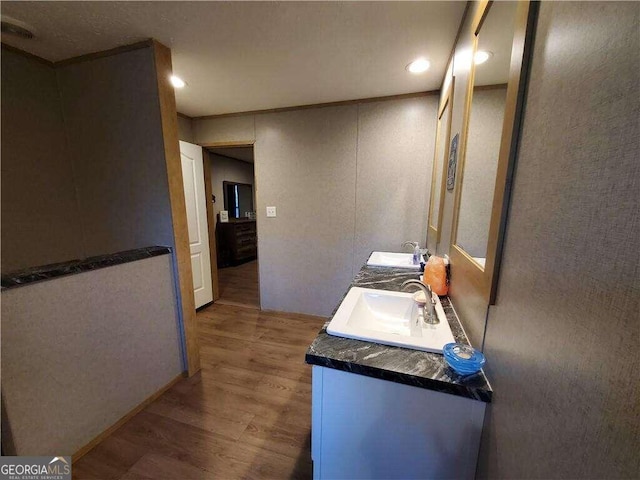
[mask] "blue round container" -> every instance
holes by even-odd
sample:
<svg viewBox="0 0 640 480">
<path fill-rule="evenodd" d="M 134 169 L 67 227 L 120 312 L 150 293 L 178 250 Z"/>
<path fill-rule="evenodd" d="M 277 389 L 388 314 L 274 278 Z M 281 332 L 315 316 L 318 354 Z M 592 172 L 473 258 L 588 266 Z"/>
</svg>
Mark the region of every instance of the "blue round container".
<svg viewBox="0 0 640 480">
<path fill-rule="evenodd" d="M 477 372 L 481 370 L 485 363 L 485 356 L 480 352 L 467 345 L 456 343 L 448 343 L 443 348 L 443 354 L 446 362 L 454 371 L 460 375 L 469 375 Z"/>
</svg>

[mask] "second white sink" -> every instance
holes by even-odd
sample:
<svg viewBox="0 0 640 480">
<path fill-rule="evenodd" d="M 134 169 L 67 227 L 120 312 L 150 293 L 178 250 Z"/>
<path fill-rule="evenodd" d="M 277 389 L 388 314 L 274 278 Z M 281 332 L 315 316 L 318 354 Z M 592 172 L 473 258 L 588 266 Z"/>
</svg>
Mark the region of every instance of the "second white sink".
<svg viewBox="0 0 640 480">
<path fill-rule="evenodd" d="M 413 263 L 413 254 L 409 253 L 381 252 L 379 251 L 374 251 L 369 258 L 366 265 L 375 266 L 395 267 L 402 268 L 406 268 L 419 269 L 421 265 Z M 424 262 L 424 258 L 421 254 L 420 262 Z"/>
<path fill-rule="evenodd" d="M 327 328 L 327 332 L 332 335 L 437 353 L 441 353 L 444 345 L 454 341 L 446 316 L 437 296 L 436 312 L 439 320 L 439 324 L 429 325 L 416 321 L 418 314 L 418 307 L 413 299 L 413 293 L 381 290 L 352 287 L 339 307 Z"/>
</svg>

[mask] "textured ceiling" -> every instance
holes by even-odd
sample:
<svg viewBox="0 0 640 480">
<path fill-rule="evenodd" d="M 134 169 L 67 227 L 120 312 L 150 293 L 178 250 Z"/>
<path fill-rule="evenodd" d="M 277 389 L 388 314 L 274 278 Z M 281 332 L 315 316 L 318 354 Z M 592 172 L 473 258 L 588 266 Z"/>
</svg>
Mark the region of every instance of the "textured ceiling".
<svg viewBox="0 0 640 480">
<path fill-rule="evenodd" d="M 177 91 L 178 110 L 186 115 L 199 116 L 382 96 L 438 89 L 465 6 L 464 2 L 104 2 L 15 2 L 3 1 L 0 5 L 2 13 L 32 26 L 37 37 L 31 41 L 3 36 L 3 42 L 50 60 L 55 61 L 136 42 L 151 37 L 172 48 L 174 71 L 189 84 L 185 89 Z M 404 67 L 419 55 L 428 58 L 433 65 L 426 74 L 416 76 L 408 74 Z"/>
</svg>

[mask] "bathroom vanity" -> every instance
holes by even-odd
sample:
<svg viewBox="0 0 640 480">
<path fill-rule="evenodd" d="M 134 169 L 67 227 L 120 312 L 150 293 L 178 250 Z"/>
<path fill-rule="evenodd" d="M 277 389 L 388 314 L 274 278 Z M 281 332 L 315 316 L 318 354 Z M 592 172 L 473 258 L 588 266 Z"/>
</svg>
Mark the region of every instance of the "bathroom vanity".
<svg viewBox="0 0 640 480">
<path fill-rule="evenodd" d="M 483 372 L 463 378 L 447 367 L 443 355 L 328 335 L 326 323 L 307 351 L 306 362 L 313 365 L 312 406 L 312 452 L 314 479 L 397 478 L 474 478 L 486 404 L 491 401 L 492 390 Z M 405 280 L 418 278 L 420 273 L 408 269 L 364 266 L 355 278 L 351 286 L 383 290 L 398 291 Z M 456 342 L 468 344 L 468 340 L 447 297 L 441 297 L 441 302 Z"/>
</svg>

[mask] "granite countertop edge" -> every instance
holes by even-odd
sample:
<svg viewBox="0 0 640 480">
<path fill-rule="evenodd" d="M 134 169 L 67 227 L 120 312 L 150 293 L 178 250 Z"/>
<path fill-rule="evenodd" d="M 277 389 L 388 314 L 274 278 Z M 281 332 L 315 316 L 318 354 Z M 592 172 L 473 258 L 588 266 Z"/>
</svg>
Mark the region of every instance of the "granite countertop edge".
<svg viewBox="0 0 640 480">
<path fill-rule="evenodd" d="M 33 267 L 1 275 L 1 290 L 3 291 L 53 279 L 122 264 L 171 253 L 173 248 L 166 246 L 151 246 L 81 259 L 76 259 L 59 263 Z"/>
<path fill-rule="evenodd" d="M 330 368 L 380 379 L 411 386 L 459 396 L 488 403 L 490 403 L 492 398 L 492 390 L 488 391 L 465 386 L 464 384 L 456 384 L 440 380 L 396 372 L 379 367 L 375 367 L 348 361 L 333 360 L 329 358 L 307 353 L 305 359 L 308 364 Z"/>
<path fill-rule="evenodd" d="M 492 400 L 492 389 L 483 370 L 471 376 L 459 376 L 446 364 L 443 355 L 330 335 L 325 331 L 330 320 L 325 323 L 307 350 L 305 357 L 305 363 L 339 370 L 467 398 L 488 403 Z M 382 267 L 373 267 L 365 265 L 356 276 L 344 296 L 350 288 L 355 286 L 395 291 L 399 291 L 401 285 L 405 280 L 419 277 L 419 272 L 410 269 Z M 469 341 L 448 297 L 444 296 L 440 299 L 456 342 L 470 345 Z M 336 313 L 338 303 L 330 318 Z"/>
</svg>

